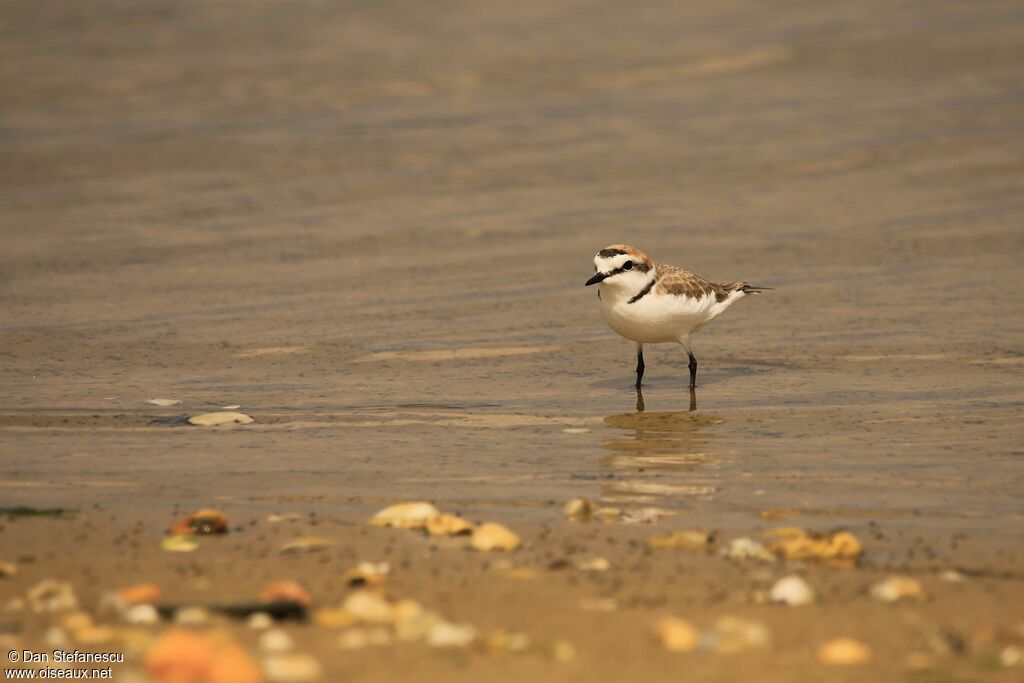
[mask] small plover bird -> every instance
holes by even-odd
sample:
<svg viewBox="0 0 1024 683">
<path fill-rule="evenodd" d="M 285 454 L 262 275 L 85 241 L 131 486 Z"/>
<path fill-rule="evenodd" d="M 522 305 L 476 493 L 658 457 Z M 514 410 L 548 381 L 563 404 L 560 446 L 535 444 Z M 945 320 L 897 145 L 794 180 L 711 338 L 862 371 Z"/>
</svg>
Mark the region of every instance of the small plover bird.
<svg viewBox="0 0 1024 683">
<path fill-rule="evenodd" d="M 692 351 L 690 335 L 702 329 L 735 302 L 750 293 L 757 293 L 770 288 L 756 286 L 746 282 L 712 283 L 692 273 L 673 266 L 654 262 L 643 252 L 629 245 L 609 245 L 594 256 L 595 273 L 584 285 L 601 285 L 598 293 L 603 317 L 609 326 L 620 335 L 637 343 L 636 388 L 640 388 L 645 366 L 643 356 L 643 344 L 678 343 L 686 350 L 689 359 L 690 389 L 696 386 L 697 361 Z"/>
</svg>

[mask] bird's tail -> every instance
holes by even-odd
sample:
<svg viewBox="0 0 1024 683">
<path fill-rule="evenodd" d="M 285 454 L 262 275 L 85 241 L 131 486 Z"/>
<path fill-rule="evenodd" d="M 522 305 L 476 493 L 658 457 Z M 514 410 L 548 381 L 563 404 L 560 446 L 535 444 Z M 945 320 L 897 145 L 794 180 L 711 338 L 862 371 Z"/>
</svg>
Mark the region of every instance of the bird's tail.
<svg viewBox="0 0 1024 683">
<path fill-rule="evenodd" d="M 748 283 L 742 283 L 740 289 L 745 293 L 761 293 L 764 291 L 770 291 L 775 289 L 770 287 L 755 285 Z"/>
</svg>

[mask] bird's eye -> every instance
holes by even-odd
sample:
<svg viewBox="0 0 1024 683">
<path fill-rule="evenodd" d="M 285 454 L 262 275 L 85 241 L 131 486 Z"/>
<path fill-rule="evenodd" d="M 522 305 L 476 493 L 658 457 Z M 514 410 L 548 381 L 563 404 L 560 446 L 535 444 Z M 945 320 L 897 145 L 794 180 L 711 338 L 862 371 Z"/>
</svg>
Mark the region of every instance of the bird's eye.
<svg viewBox="0 0 1024 683">
<path fill-rule="evenodd" d="M 631 261 L 627 261 L 622 265 L 622 269 L 627 271 L 632 269 L 633 267 L 633 262 Z"/>
</svg>

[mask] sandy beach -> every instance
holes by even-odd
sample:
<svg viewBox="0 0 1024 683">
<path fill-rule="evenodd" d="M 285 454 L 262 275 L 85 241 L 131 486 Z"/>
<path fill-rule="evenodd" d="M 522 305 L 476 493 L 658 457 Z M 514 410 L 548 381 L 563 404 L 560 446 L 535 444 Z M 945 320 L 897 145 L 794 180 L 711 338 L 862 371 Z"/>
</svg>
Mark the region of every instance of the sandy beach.
<svg viewBox="0 0 1024 683">
<path fill-rule="evenodd" d="M 55 628 L 77 647 L 126 652 L 113 680 L 168 681 L 146 663 L 171 623 L 128 624 L 103 596 L 140 583 L 160 586 L 160 604 L 207 606 L 252 601 L 273 580 L 295 580 L 309 592 L 308 621 L 278 626 L 320 669 L 288 679 L 264 662 L 274 654 L 245 620 L 219 617 L 181 629 L 234 641 L 268 680 L 504 680 L 1017 681 L 1024 667 L 1024 310 L 1018 285 L 1024 249 L 1024 8 L 1014 2 L 642 3 L 219 3 L 103 0 L 85 5 L 8 2 L 0 10 L 0 500 L 0 559 L 14 570 L 0 580 L 0 645 L 53 650 Z M 750 280 L 776 289 L 738 303 L 694 339 L 701 375 L 691 411 L 685 355 L 677 346 L 649 347 L 641 413 L 633 385 L 634 346 L 606 328 L 587 280 L 596 250 L 623 241 L 715 281 Z M 392 640 L 349 648 L 367 623 L 324 624 L 355 590 L 343 577 L 360 562 L 389 563 L 381 600 L 410 599 L 477 634 L 472 643 L 445 647 L 399 639 L 395 623 L 377 624 Z M 474 523 L 499 522 L 522 538 L 516 552 L 469 550 L 467 540 L 366 524 L 384 506 L 423 500 Z M 855 559 L 728 558 L 732 541 L 747 538 L 769 549 L 777 527 L 852 534 L 863 547 Z M 202 507 L 224 511 L 231 531 L 179 554 L 160 547 L 174 521 Z M 71 582 L 78 608 L 35 610 L 26 594 L 46 578 Z M 837 667 L 821 660 L 821 647 L 834 638 L 854 638 L 871 652 L 863 662 Z M 818 594 L 812 605 L 772 604 L 771 586 L 797 574 Z M 657 629 L 670 614 L 700 633 L 690 651 L 668 652 Z M 182 420 L 229 406 L 253 418 L 252 424 L 198 428 Z M 705 548 L 652 548 L 650 539 L 683 530 L 713 532 Z M 921 592 L 889 604 L 871 594 L 890 575 L 913 580 Z M 567 520 L 562 507 L 576 497 L 617 512 L 585 523 Z M 69 611 L 112 629 L 97 643 L 77 642 Z M 729 649 L 729 622 L 767 633 Z M 330 543 L 319 549 L 281 553 L 286 542 L 312 536 Z"/>
</svg>

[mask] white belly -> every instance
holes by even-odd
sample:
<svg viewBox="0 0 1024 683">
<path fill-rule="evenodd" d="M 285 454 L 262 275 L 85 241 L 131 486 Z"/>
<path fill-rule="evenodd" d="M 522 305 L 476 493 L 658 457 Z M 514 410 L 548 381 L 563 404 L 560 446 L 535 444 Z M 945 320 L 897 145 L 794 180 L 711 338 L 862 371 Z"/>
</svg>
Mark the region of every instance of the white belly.
<svg viewBox="0 0 1024 683">
<path fill-rule="evenodd" d="M 720 303 L 713 295 L 699 299 L 652 292 L 630 305 L 626 297 L 614 297 L 602 292 L 601 312 L 608 325 L 621 336 L 640 343 L 658 343 L 679 342 L 700 329 L 728 307 L 732 302 L 743 295 L 739 291 Z"/>
</svg>

